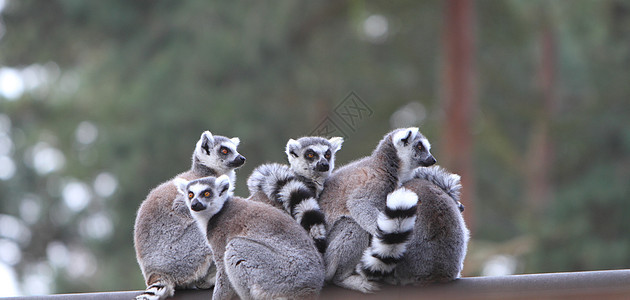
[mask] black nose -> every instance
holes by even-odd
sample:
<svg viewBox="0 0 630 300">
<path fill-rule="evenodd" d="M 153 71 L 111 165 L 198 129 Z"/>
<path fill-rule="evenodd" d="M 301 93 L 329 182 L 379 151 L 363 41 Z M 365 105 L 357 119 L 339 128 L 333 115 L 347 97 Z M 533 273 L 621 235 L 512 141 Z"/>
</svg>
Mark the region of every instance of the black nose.
<svg viewBox="0 0 630 300">
<path fill-rule="evenodd" d="M 319 172 L 325 172 L 329 170 L 330 168 L 329 163 L 324 161 L 319 161 L 321 162 L 318 162 L 315 169 Z"/>
<path fill-rule="evenodd" d="M 433 156 L 430 156 L 422 162 L 423 166 L 426 167 L 434 165 L 437 161 L 436 160 Z"/>
<path fill-rule="evenodd" d="M 206 209 L 206 205 L 196 200 L 193 200 L 192 204 L 191 202 L 191 208 L 192 210 L 197 212 Z"/>
<path fill-rule="evenodd" d="M 230 167 L 234 168 L 242 166 L 245 162 L 246 158 L 244 156 L 240 155 L 239 155 L 232 161 L 229 164 Z"/>
</svg>

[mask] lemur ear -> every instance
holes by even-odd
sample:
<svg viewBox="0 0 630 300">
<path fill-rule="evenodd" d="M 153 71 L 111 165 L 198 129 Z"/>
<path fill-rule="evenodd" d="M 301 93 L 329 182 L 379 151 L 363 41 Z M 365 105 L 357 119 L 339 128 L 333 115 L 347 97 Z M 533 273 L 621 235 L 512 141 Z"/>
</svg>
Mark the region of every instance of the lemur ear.
<svg viewBox="0 0 630 300">
<path fill-rule="evenodd" d="M 414 140 L 420 130 L 416 127 L 411 127 L 403 130 L 400 130 L 395 133 L 392 139 L 393 139 L 394 144 L 408 146 L 409 142 Z"/>
<path fill-rule="evenodd" d="M 231 142 L 235 144 L 235 146 L 238 146 L 240 143 L 240 139 L 237 137 L 233 137 L 235 138 L 230 139 Z"/>
<path fill-rule="evenodd" d="M 333 137 L 329 139 L 330 144 L 331 142 L 332 148 L 332 152 L 337 152 L 341 147 L 344 140 L 342 137 Z"/>
<path fill-rule="evenodd" d="M 201 139 L 205 141 L 210 143 L 214 143 L 214 139 L 212 133 L 209 131 L 204 131 L 201 136 Z"/>
<path fill-rule="evenodd" d="M 301 146 L 299 142 L 293 139 L 290 139 L 287 143 L 285 151 L 288 157 L 292 156 L 294 157 L 298 157 L 296 151 L 301 148 Z"/>
<path fill-rule="evenodd" d="M 178 192 L 185 195 L 187 192 L 187 186 L 189 182 L 189 181 L 186 180 L 178 177 L 178 178 L 173 179 L 173 183 L 177 188 Z"/>
<path fill-rule="evenodd" d="M 210 131 L 206 131 L 204 132 L 203 132 L 197 144 L 197 149 L 199 150 L 203 150 L 208 156 L 210 153 L 210 145 L 214 143 L 214 139 L 213 136 Z"/>
<path fill-rule="evenodd" d="M 215 187 L 219 194 L 219 196 L 223 196 L 225 192 L 229 191 L 230 185 L 230 180 L 229 176 L 225 175 L 220 175 L 215 181 Z"/>
</svg>

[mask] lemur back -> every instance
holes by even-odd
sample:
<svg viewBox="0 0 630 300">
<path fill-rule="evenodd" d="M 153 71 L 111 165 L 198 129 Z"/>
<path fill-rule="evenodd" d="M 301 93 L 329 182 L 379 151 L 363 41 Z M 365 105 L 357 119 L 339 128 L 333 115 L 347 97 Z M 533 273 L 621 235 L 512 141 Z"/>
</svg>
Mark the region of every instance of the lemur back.
<svg viewBox="0 0 630 300">
<path fill-rule="evenodd" d="M 325 255 L 327 279 L 340 286 L 365 292 L 373 291 L 376 287 L 375 279 L 379 280 L 390 274 L 405 252 L 405 246 L 411 233 L 415 217 L 411 212 L 416 208 L 417 196 L 413 192 L 399 188 L 402 183 L 413 177 L 412 170 L 419 166 L 429 166 L 437 162 L 431 154 L 429 141 L 415 128 L 393 130 L 384 137 L 371 155 L 340 168 L 329 177 L 320 198 L 320 204 L 326 216 L 326 220 L 329 230 L 328 245 Z"/>
<path fill-rule="evenodd" d="M 229 189 L 230 182 L 224 175 L 218 178 L 208 177 L 188 182 L 184 180 L 176 180 L 181 193 L 189 195 L 186 203 L 213 251 L 213 256 L 217 266 L 217 279 L 212 299 L 232 299 L 236 294 L 242 299 L 269 299 L 273 298 L 302 299 L 316 298 L 324 283 L 324 272 L 323 261 L 310 238 L 302 228 L 285 213 L 269 205 L 232 196 L 224 191 Z"/>
<path fill-rule="evenodd" d="M 386 281 L 391 284 L 405 284 L 424 285 L 428 283 L 450 281 L 460 277 L 467 248 L 469 233 L 460 211 L 459 194 L 461 187 L 459 176 L 448 172 L 437 166 L 426 168 L 418 168 L 413 179 L 402 185 L 407 189 L 416 193 L 421 204 L 417 208 L 417 219 L 405 254 L 393 273 Z"/>
<path fill-rule="evenodd" d="M 139 208 L 136 219 L 134 230 L 134 241 L 136 256 L 147 285 L 147 290 L 136 299 L 163 299 L 173 295 L 175 288 L 211 288 L 214 284 L 215 267 L 212 258 L 212 252 L 205 242 L 204 236 L 200 234 L 181 196 L 173 184 L 172 180 L 168 180 L 152 190 Z M 229 139 L 222 136 L 214 136 L 206 130 L 201 136 L 193 152 L 191 169 L 176 176 L 190 180 L 212 175 L 216 176 L 226 174 L 234 181 L 234 169 L 243 165 L 245 158 L 237 152 L 236 148 L 240 142 L 238 138 Z"/>
<path fill-rule="evenodd" d="M 327 178 L 334 168 L 334 158 L 336 153 L 341 147 L 343 139 L 336 137 L 329 140 L 318 137 L 304 137 L 297 140 L 289 140 L 286 147 L 286 153 L 291 166 L 272 163 L 259 166 L 252 173 L 247 182 L 250 193 L 249 199 L 269 204 L 287 212 L 306 230 L 313 239 L 319 251 L 324 253 L 326 245 L 326 237 L 325 218 L 319 207 L 318 200 L 319 194 L 323 188 L 323 182 Z"/>
</svg>

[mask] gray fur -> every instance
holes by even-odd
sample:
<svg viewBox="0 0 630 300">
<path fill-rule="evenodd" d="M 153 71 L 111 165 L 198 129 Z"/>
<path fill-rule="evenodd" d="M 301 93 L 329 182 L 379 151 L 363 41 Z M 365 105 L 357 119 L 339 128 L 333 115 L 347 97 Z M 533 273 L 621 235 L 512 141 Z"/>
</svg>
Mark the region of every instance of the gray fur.
<svg viewBox="0 0 630 300">
<path fill-rule="evenodd" d="M 187 208 L 183 199 L 173 184 L 172 180 L 168 180 L 152 190 L 139 208 L 134 226 L 134 242 L 137 260 L 139 264 L 147 286 L 146 292 L 140 295 L 136 299 L 162 299 L 173 295 L 175 288 L 201 288 L 205 289 L 213 287 L 216 269 L 212 259 L 212 252 L 205 242 Z M 238 138 L 229 139 L 222 136 L 214 136 L 207 130 L 201 136 L 193 152 L 191 169 L 176 176 L 190 180 L 209 176 L 228 175 L 231 181 L 235 180 L 234 169 L 241 166 L 244 162 L 244 158 L 236 150 L 239 142 Z M 227 147 L 230 153 L 226 155 L 220 153 L 222 147 Z"/>
<path fill-rule="evenodd" d="M 447 172 L 446 170 L 438 166 L 434 166 L 430 167 L 418 168 L 414 171 L 414 178 L 424 179 L 431 182 L 442 189 L 445 192 L 457 203 L 460 212 L 464 212 L 464 206 L 461 204 L 460 199 L 461 190 L 460 177 L 459 175 Z"/>
<path fill-rule="evenodd" d="M 317 297 L 324 283 L 324 270 L 323 261 L 311 240 L 304 230 L 286 214 L 266 204 L 231 196 L 226 186 L 231 184 L 225 175 L 217 178 L 210 177 L 189 181 L 180 178 L 175 181 L 181 194 L 193 193 L 188 197 L 184 197 L 187 205 L 213 251 L 213 257 L 217 267 L 217 280 L 212 299 L 230 299 L 237 295 L 242 299 L 269 299 L 274 298 L 297 299 L 313 299 Z M 209 197 L 202 196 L 208 191 Z"/>
<path fill-rule="evenodd" d="M 317 199 L 323 187 L 323 182 L 330 174 L 334 168 L 335 154 L 341 147 L 343 139 L 339 137 L 335 137 L 328 140 L 320 137 L 302 137 L 296 141 L 292 139 L 287 142 L 286 151 L 290 166 L 272 163 L 259 166 L 252 173 L 247 182 L 250 193 L 249 199 L 269 204 L 287 212 L 306 230 L 313 239 L 319 251 L 324 253 L 326 245 L 326 235 L 325 218 L 319 206 Z M 314 156 L 309 159 L 308 154 Z"/>
<path fill-rule="evenodd" d="M 433 169 L 419 171 L 420 178 L 413 179 L 404 184 L 404 188 L 414 191 L 418 196 L 420 204 L 417 208 L 417 217 L 412 236 L 407 245 L 406 253 L 395 269 L 392 276 L 385 278 L 389 284 L 405 284 L 424 285 L 434 282 L 446 282 L 460 277 L 467 248 L 469 233 L 455 198 L 445 191 L 460 190 L 461 186 L 458 175 L 450 173 L 436 166 L 429 168 L 418 168 L 422 169 Z M 433 174 L 428 181 L 422 174 Z M 440 186 L 435 182 L 447 184 Z"/>
<path fill-rule="evenodd" d="M 361 276 L 357 277 L 355 269 L 363 253 L 366 249 L 369 237 L 377 235 L 377 220 L 379 213 L 385 210 L 387 196 L 411 177 L 414 169 L 419 166 L 428 166 L 436 162 L 430 152 L 430 145 L 424 136 L 415 128 L 393 130 L 384 137 L 371 155 L 340 168 L 331 175 L 325 183 L 325 187 L 320 197 L 320 204 L 326 216 L 326 221 L 331 234 L 325 256 L 327 280 L 340 286 L 365 292 L 370 292 L 376 289 L 376 284 Z M 336 238 L 332 236 L 333 232 L 343 238 Z"/>
<path fill-rule="evenodd" d="M 420 179 L 424 179 L 433 183 L 439 187 L 451 197 L 454 201 L 460 201 L 461 188 L 460 177 L 459 175 L 450 173 L 444 169 L 438 166 L 430 166 L 432 167 L 417 168 L 414 173 L 414 178 Z"/>
</svg>

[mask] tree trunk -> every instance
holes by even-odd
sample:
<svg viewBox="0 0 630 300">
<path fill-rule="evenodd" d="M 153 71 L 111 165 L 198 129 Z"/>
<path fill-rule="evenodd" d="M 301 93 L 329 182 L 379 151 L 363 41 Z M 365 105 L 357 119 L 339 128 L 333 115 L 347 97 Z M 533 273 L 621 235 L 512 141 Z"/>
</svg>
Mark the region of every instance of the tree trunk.
<svg viewBox="0 0 630 300">
<path fill-rule="evenodd" d="M 451 171 L 459 174 L 462 178 L 463 189 L 462 194 L 462 202 L 466 207 L 464 215 L 470 230 L 474 231 L 475 226 L 474 183 L 474 178 L 472 162 L 473 157 L 472 126 L 476 103 L 476 92 L 474 79 L 475 69 L 474 59 L 475 55 L 475 16 L 473 0 L 447 0 L 445 7 L 445 25 L 444 42 L 445 56 L 443 86 L 443 105 L 446 115 L 444 122 L 443 142 L 444 146 L 443 153 L 438 156 L 444 159 L 444 165 Z"/>
<path fill-rule="evenodd" d="M 552 26 L 549 22 L 544 22 L 541 37 L 541 48 L 539 70 L 538 76 L 542 103 L 535 122 L 526 159 L 527 200 L 530 211 L 535 214 L 545 207 L 551 195 L 550 172 L 550 167 L 553 160 L 553 152 L 550 134 L 550 124 L 551 120 L 555 114 L 556 97 L 555 90 L 556 81 L 555 72 L 555 66 L 556 62 L 555 53 L 556 49 L 555 38 Z"/>
</svg>

